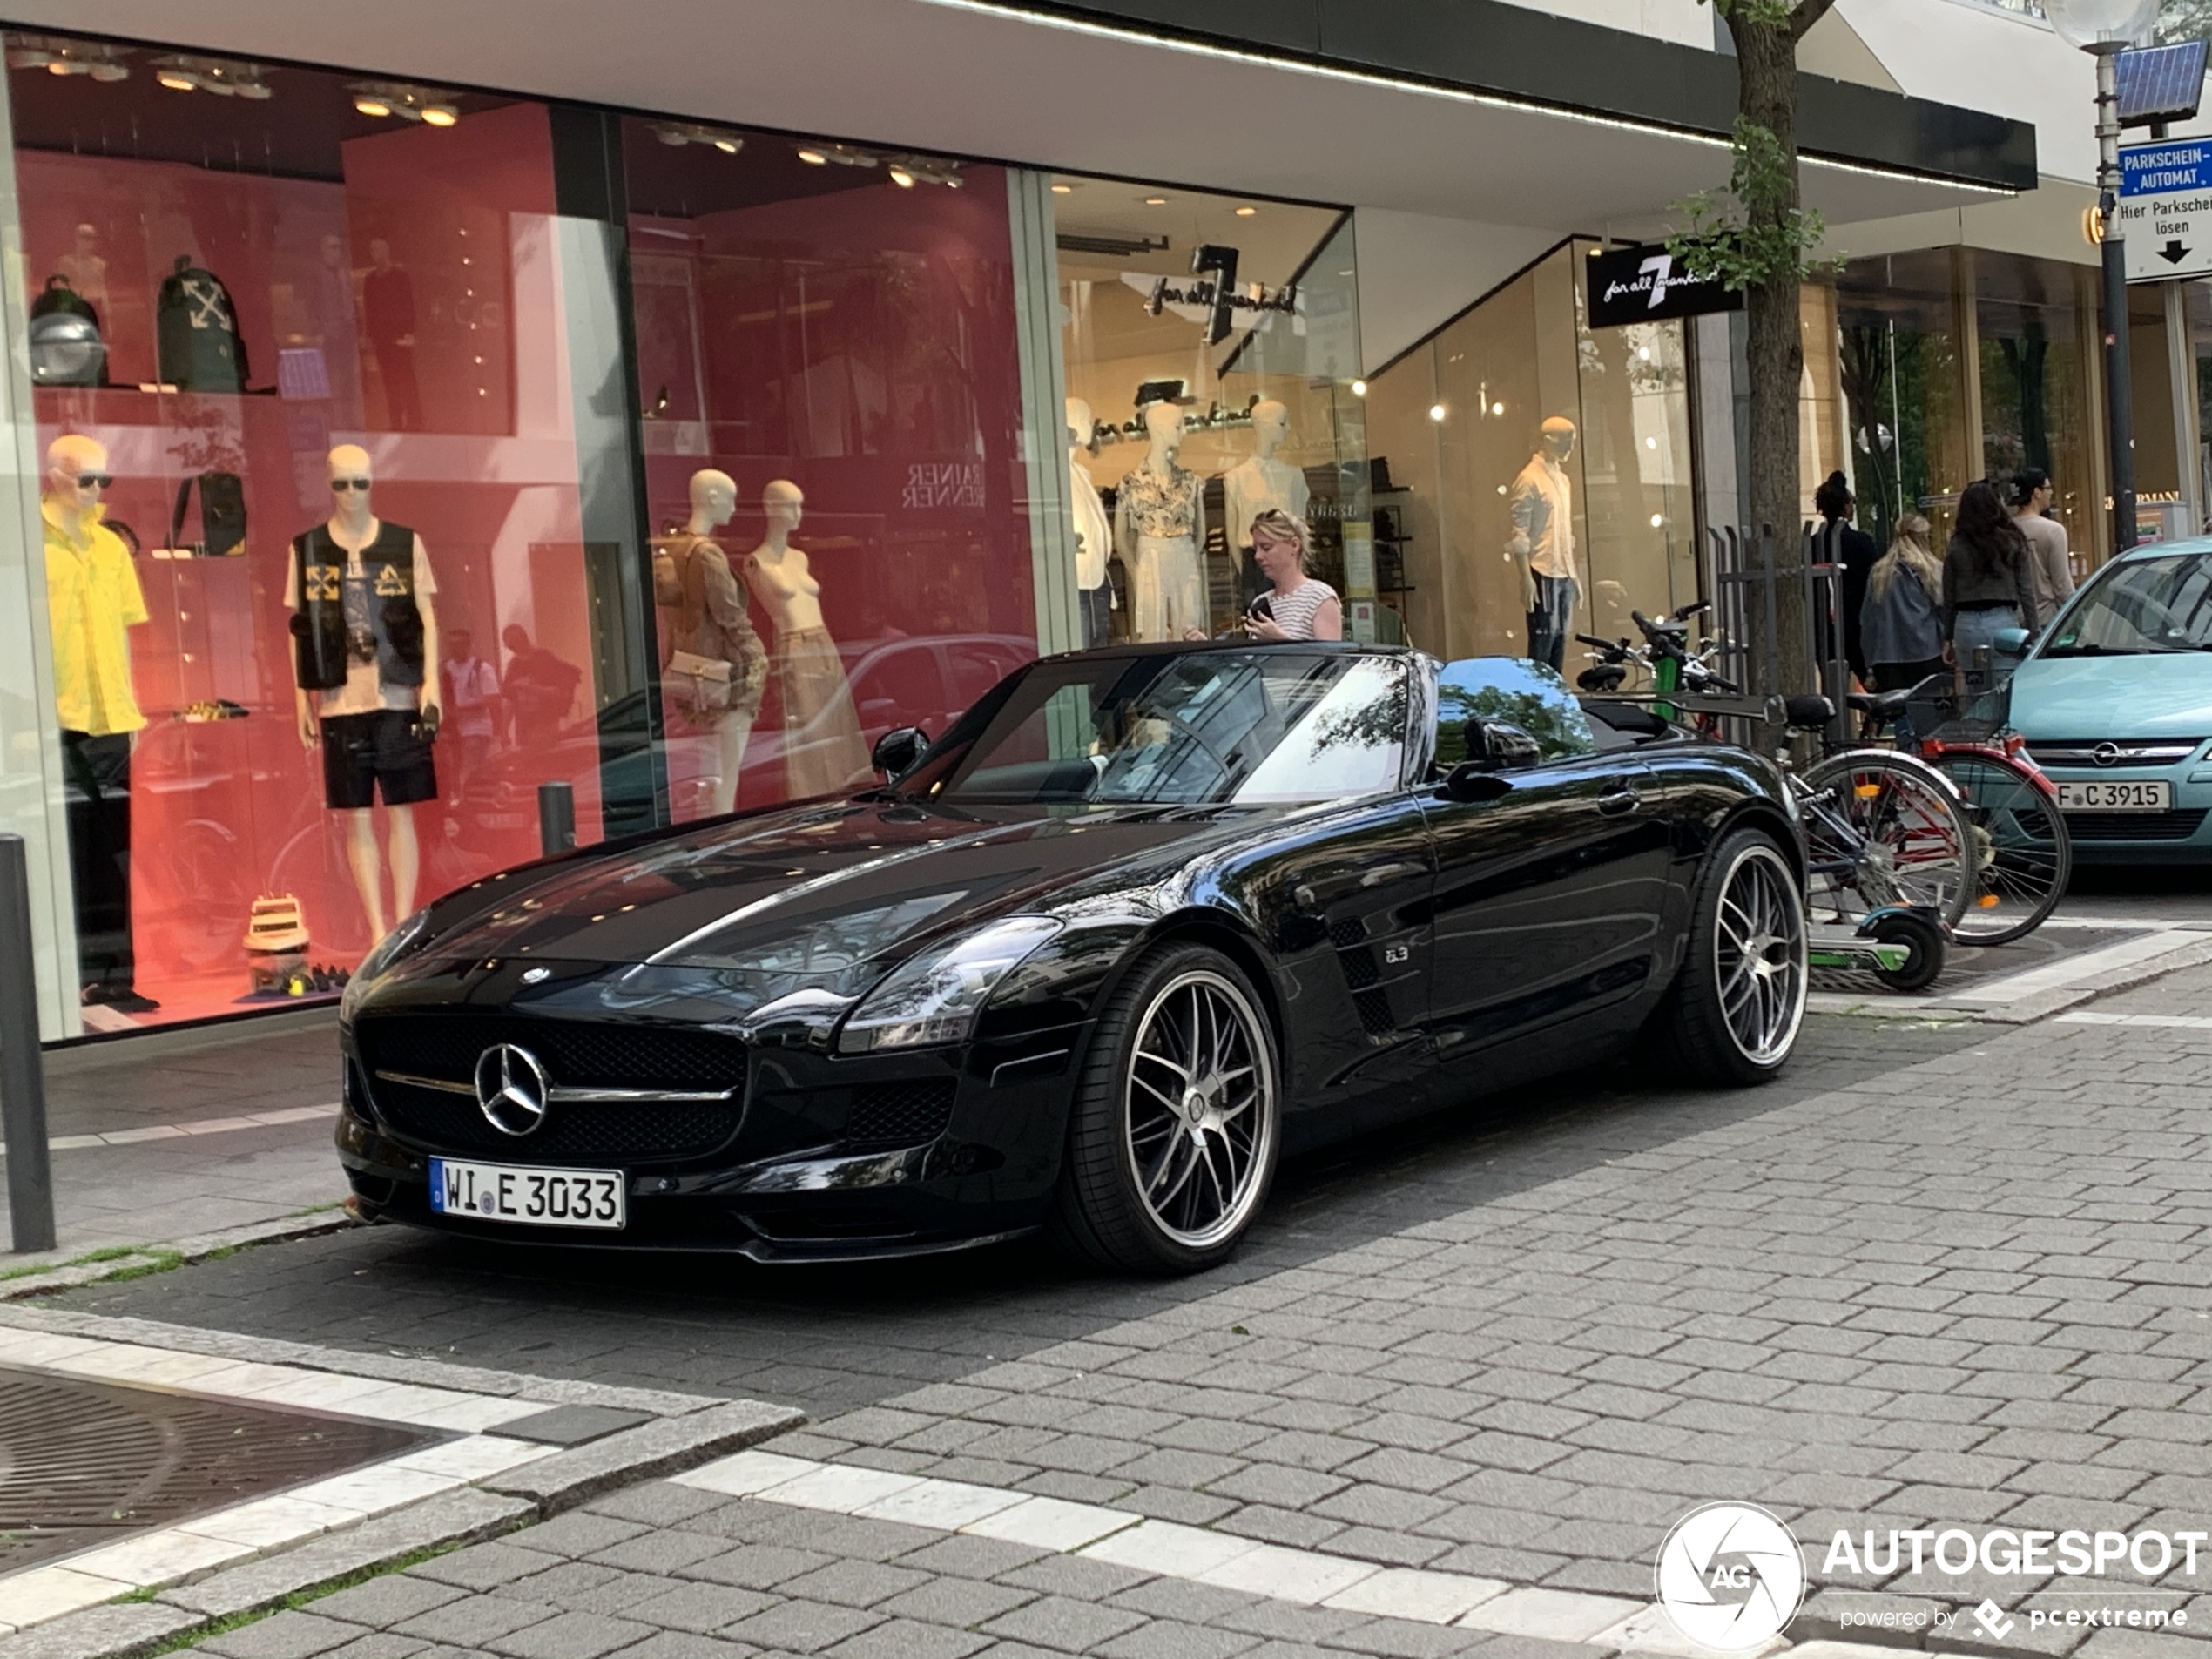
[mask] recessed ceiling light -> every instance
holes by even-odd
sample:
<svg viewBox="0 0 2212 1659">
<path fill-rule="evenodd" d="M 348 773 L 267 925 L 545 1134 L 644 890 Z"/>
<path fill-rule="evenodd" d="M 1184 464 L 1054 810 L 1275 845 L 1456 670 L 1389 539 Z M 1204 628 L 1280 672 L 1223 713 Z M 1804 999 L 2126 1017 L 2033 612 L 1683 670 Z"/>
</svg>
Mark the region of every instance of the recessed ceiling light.
<svg viewBox="0 0 2212 1659">
<path fill-rule="evenodd" d="M 392 112 L 391 106 L 381 98 L 367 94 L 355 98 L 354 106 L 358 112 L 374 118 L 388 118 Z"/>
<path fill-rule="evenodd" d="M 1491 408 L 1491 414 L 1494 416 L 1501 416 L 1505 412 L 1505 406 L 1502 401 L 1494 401 Z"/>
<path fill-rule="evenodd" d="M 915 182 L 914 175 L 902 166 L 894 165 L 888 169 L 888 176 L 894 184 L 904 189 L 912 189 Z"/>
<path fill-rule="evenodd" d="M 1143 199 L 1144 205 L 1156 206 L 1166 205 L 1168 199 L 1164 197 L 1155 196 Z"/>
<path fill-rule="evenodd" d="M 1364 379 L 1355 379 L 1351 383 L 1350 388 L 1353 395 L 1359 397 L 1366 396 L 1367 386 Z"/>
<path fill-rule="evenodd" d="M 1258 211 L 1256 207 L 1249 206 L 1240 206 L 1234 210 L 1236 216 L 1242 217 L 1249 217 L 1255 216 Z"/>
<path fill-rule="evenodd" d="M 818 151 L 802 148 L 797 152 L 798 158 L 807 165 L 824 165 L 827 164 L 827 157 Z"/>
<path fill-rule="evenodd" d="M 1447 417 L 1447 410 L 1444 403 L 1439 402 L 1430 406 L 1428 413 L 1432 421 L 1441 423 Z"/>
<path fill-rule="evenodd" d="M 450 106 L 439 104 L 425 105 L 421 113 L 422 122 L 426 125 L 437 127 L 450 127 L 456 124 L 459 113 Z"/>
<path fill-rule="evenodd" d="M 1058 194 L 1069 194 L 1073 192 L 1074 185 L 1060 183 L 1055 183 L 1050 187 L 1051 192 Z"/>
<path fill-rule="evenodd" d="M 725 137 L 712 139 L 712 147 L 725 154 L 737 154 L 742 147 L 741 141 Z"/>
<path fill-rule="evenodd" d="M 1662 528 L 1664 521 L 1663 516 L 1660 514 L 1653 514 L 1649 520 L 1650 526 L 1655 529 Z"/>
</svg>

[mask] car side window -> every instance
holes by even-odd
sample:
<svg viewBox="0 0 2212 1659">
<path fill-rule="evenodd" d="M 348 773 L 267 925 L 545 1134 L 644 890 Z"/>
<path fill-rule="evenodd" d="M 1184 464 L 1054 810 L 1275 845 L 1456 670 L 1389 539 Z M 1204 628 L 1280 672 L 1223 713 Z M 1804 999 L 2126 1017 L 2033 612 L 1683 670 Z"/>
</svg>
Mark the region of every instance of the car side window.
<svg viewBox="0 0 2212 1659">
<path fill-rule="evenodd" d="M 1595 753 L 1602 745 L 1587 715 L 1562 678 L 1548 666 L 1517 658 L 1496 657 L 1460 660 L 1446 664 L 1439 673 L 1435 765 L 1443 772 L 1469 759 L 1470 722 L 1497 721 L 1517 726 L 1536 742 L 1542 759 L 1549 762 Z"/>
</svg>

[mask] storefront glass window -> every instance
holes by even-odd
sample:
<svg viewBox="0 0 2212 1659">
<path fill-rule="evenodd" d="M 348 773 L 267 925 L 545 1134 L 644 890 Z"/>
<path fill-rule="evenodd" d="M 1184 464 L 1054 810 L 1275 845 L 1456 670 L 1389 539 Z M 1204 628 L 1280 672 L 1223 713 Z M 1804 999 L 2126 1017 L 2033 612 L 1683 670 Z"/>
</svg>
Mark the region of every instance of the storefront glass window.
<svg viewBox="0 0 2212 1659">
<path fill-rule="evenodd" d="M 1654 614 L 1697 597 L 1685 328 L 1678 320 L 1594 330 L 1585 326 L 1587 243 L 1562 246 L 1396 361 L 1370 382 L 1366 399 L 1369 442 L 1392 489 L 1376 496 L 1379 547 L 1393 524 L 1404 537 L 1408 635 L 1416 645 L 1453 658 L 1486 654 L 1534 655 L 1574 671 L 1582 662 L 1572 632 L 1632 633 L 1631 610 Z"/>
<path fill-rule="evenodd" d="M 603 229 L 570 217 L 556 126 L 576 114 L 524 101 L 188 55 L 9 34 L 8 77 L 25 266 L 55 705 L 62 738 L 84 1022 L 97 1030 L 327 996 L 381 931 L 424 900 L 537 853 L 536 785 L 574 779 L 579 835 L 602 833 L 598 766 L 569 765 L 564 745 L 602 754 L 597 713 L 630 689 L 619 556 L 591 527 L 632 517 L 627 462 L 591 403 L 615 369 L 616 341 L 577 329 L 611 304 L 614 271 Z"/>
<path fill-rule="evenodd" d="M 1835 285 L 1840 377 L 1859 523 L 1885 548 L 1901 512 L 1917 510 L 1934 521 L 1940 548 L 1958 493 L 1980 469 L 1978 454 L 1971 474 L 1966 470 L 1967 439 L 1953 310 L 1951 250 L 1936 249 L 1850 261 Z"/>
<path fill-rule="evenodd" d="M 1976 250 L 1973 260 L 1982 418 L 1981 465 L 1987 477 L 2004 482 L 2025 467 L 2048 472 L 2055 488 L 2052 516 L 2065 523 L 2072 548 L 2093 546 L 2098 498 L 2092 475 L 2091 383 L 2084 356 L 2084 267 Z M 2171 406 L 2164 368 L 2164 314 L 2152 294 L 2153 327 L 2156 432 L 2171 433 Z M 2160 457 L 2138 445 L 2139 486 L 2147 462 L 2167 490 L 2174 488 L 2170 438 Z"/>
<path fill-rule="evenodd" d="M 870 745 L 888 729 L 917 725 L 934 733 L 1037 647 L 1008 182 L 1004 170 L 833 143 L 633 118 L 624 124 L 637 362 L 651 528 L 668 806 L 674 819 L 824 794 L 868 778 Z"/>
<path fill-rule="evenodd" d="M 1269 583 L 1249 552 L 1253 519 L 1277 509 L 1309 525 L 1312 576 L 1337 589 L 1349 633 L 1372 627 L 1373 590 L 1394 572 L 1386 554 L 1379 577 L 1369 537 L 1364 412 L 1352 388 L 1359 366 L 1352 239 L 1347 215 L 1330 210 L 1062 174 L 1053 179 L 1067 408 L 1073 441 L 1070 487 L 1082 638 L 1164 640 L 1228 629 Z"/>
</svg>

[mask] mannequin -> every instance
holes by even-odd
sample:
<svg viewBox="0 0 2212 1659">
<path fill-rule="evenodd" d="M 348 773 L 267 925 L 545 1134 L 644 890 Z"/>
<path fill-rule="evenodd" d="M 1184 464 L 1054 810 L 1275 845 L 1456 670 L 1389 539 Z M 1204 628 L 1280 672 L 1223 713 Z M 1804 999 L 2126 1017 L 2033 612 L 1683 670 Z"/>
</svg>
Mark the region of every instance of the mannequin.
<svg viewBox="0 0 2212 1659">
<path fill-rule="evenodd" d="M 759 711 L 767 671 L 767 657 L 750 621 L 745 590 L 733 574 L 725 550 L 711 537 L 733 516 L 737 497 L 735 481 L 719 470 L 704 469 L 692 475 L 689 484 L 690 516 L 681 534 L 664 539 L 656 549 L 657 575 L 661 559 L 668 560 L 668 585 L 679 597 L 679 604 L 664 606 L 664 669 L 668 656 L 679 651 L 730 664 L 729 707 L 709 713 L 671 697 L 669 732 L 694 733 L 701 748 L 708 810 L 718 814 L 734 811 L 744 752 Z"/>
<path fill-rule="evenodd" d="M 1111 592 L 1107 567 L 1113 546 L 1112 529 L 1091 476 L 1080 457 L 1089 449 L 1096 420 L 1089 404 L 1072 396 L 1064 402 L 1070 473 L 1070 500 L 1076 540 L 1076 570 L 1082 624 L 1082 644 L 1087 648 L 1103 645 L 1108 638 Z"/>
<path fill-rule="evenodd" d="M 1573 421 L 1556 415 L 1542 421 L 1536 448 L 1509 489 L 1509 505 L 1513 531 L 1507 552 L 1516 569 L 1528 628 L 1527 658 L 1561 671 L 1580 588 L 1573 523 L 1572 486 L 1564 465 L 1575 450 L 1577 435 Z"/>
<path fill-rule="evenodd" d="M 414 807 L 438 796 L 432 745 L 440 713 L 436 676 L 425 666 L 442 661 L 433 601 L 436 587 L 422 539 L 412 529 L 379 519 L 371 509 L 372 458 L 357 445 L 341 445 L 327 453 L 333 509 L 327 520 L 293 538 L 285 600 L 293 617 L 296 724 L 304 749 L 321 748 L 326 802 L 344 825 L 348 861 L 374 939 L 415 909 L 420 858 Z M 384 907 L 382 861 L 375 838 L 372 803 L 380 795 L 386 808 L 392 907 Z"/>
<path fill-rule="evenodd" d="M 765 538 L 745 561 L 745 580 L 773 624 L 773 667 L 781 701 L 787 798 L 799 799 L 837 792 L 869 776 L 869 763 L 838 648 L 826 629 L 819 601 L 820 583 L 811 575 L 807 556 L 788 540 L 801 522 L 804 496 L 796 484 L 780 479 L 765 485 L 761 501 L 767 524 Z"/>
<path fill-rule="evenodd" d="M 132 754 L 145 720 L 134 698 L 128 629 L 148 622 L 148 614 L 128 550 L 104 521 L 103 491 L 111 483 L 105 447 L 91 438 L 74 435 L 59 437 L 48 448 L 41 501 L 57 705 L 64 765 L 65 812 L 73 865 L 82 1001 L 129 1013 L 150 1012 L 159 1005 L 137 993 L 130 882 Z"/>
<path fill-rule="evenodd" d="M 1147 457 L 1123 478 L 1116 500 L 1118 542 L 1130 578 L 1130 636 L 1143 643 L 1182 639 L 1186 627 L 1206 627 L 1209 618 L 1199 550 L 1204 540 L 1202 496 L 1197 476 L 1176 462 L 1184 432 L 1184 413 L 1179 406 L 1161 400 L 1146 405 L 1142 414 L 1149 442 Z"/>
<path fill-rule="evenodd" d="M 1288 410 L 1280 401 L 1264 400 L 1252 406 L 1251 415 L 1255 442 L 1254 453 L 1224 475 L 1227 543 L 1232 563 L 1241 577 L 1257 574 L 1249 559 L 1252 520 L 1268 510 L 1281 510 L 1295 520 L 1305 520 L 1311 494 L 1304 472 L 1289 463 L 1275 459 L 1275 453 L 1288 436 Z"/>
</svg>

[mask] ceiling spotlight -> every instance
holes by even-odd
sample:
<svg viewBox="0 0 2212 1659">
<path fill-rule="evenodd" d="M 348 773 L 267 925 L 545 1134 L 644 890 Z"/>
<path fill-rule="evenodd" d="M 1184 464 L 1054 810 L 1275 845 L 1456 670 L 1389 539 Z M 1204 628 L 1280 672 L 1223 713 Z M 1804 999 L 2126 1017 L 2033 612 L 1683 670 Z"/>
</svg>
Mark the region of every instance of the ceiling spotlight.
<svg viewBox="0 0 2212 1659">
<path fill-rule="evenodd" d="M 1249 206 L 1240 206 L 1234 210 L 1235 215 L 1238 217 L 1251 217 L 1255 216 L 1258 211 L 1256 207 Z"/>
<path fill-rule="evenodd" d="M 189 91 L 196 90 L 199 84 L 194 79 L 180 72 L 171 71 L 163 71 L 157 73 L 157 84 L 169 90 Z"/>
<path fill-rule="evenodd" d="M 742 149 L 742 140 L 726 137 L 720 137 L 711 140 L 713 148 L 724 153 L 735 155 Z"/>
<path fill-rule="evenodd" d="M 1168 199 L 1160 196 L 1143 198 L 1144 205 L 1155 206 L 1166 205 Z"/>
<path fill-rule="evenodd" d="M 460 120 L 459 95 L 448 91 L 400 82 L 360 82 L 349 86 L 356 111 L 374 118 L 394 118 L 437 127 L 452 127 Z"/>
<path fill-rule="evenodd" d="M 1065 195 L 1072 193 L 1074 189 L 1072 185 L 1062 183 L 1055 183 L 1050 185 L 1051 193 Z"/>
<path fill-rule="evenodd" d="M 904 188 L 910 188 L 915 183 L 934 185 L 957 190 L 964 185 L 960 163 L 911 154 L 901 154 L 884 158 L 894 181 Z"/>
<path fill-rule="evenodd" d="M 21 69 L 44 69 L 57 77 L 84 76 L 98 82 L 114 82 L 128 78 L 131 67 L 123 60 L 128 50 L 101 43 L 86 43 L 58 37 L 15 36 L 4 56 L 9 67 Z"/>
<path fill-rule="evenodd" d="M 915 183 L 915 176 L 903 167 L 894 165 L 888 169 L 888 175 L 892 182 L 901 188 L 912 189 Z"/>
<path fill-rule="evenodd" d="M 743 148 L 743 140 L 722 129 L 689 123 L 654 122 L 651 128 L 660 142 L 673 148 L 694 144 L 713 148 L 723 153 L 734 155 Z"/>
<path fill-rule="evenodd" d="M 804 163 L 814 165 L 826 165 L 827 157 L 819 151 L 801 147 L 797 152 L 798 158 Z"/>
<path fill-rule="evenodd" d="M 1447 411 L 1446 405 L 1440 401 L 1431 406 L 1428 411 L 1429 417 L 1433 421 L 1440 423 L 1447 418 Z"/>
<path fill-rule="evenodd" d="M 365 94 L 355 97 L 354 106 L 358 112 L 372 118 L 388 118 L 393 112 L 390 105 L 380 98 Z"/>
<path fill-rule="evenodd" d="M 430 104 L 421 109 L 421 118 L 424 124 L 438 127 L 449 127 L 456 124 L 459 118 L 457 110 L 446 104 Z"/>
<path fill-rule="evenodd" d="M 1650 526 L 1655 529 L 1662 528 L 1664 522 L 1663 515 L 1656 513 L 1650 516 L 1649 522 Z"/>
<path fill-rule="evenodd" d="M 880 165 L 879 156 L 847 144 L 816 142 L 800 146 L 797 152 L 799 159 L 811 165 L 832 164 L 848 166 L 874 168 Z"/>
<path fill-rule="evenodd" d="M 263 71 L 258 64 L 193 55 L 177 54 L 152 60 L 158 84 L 166 89 L 179 91 L 202 91 L 221 97 L 241 97 L 253 100 L 267 99 L 273 91 L 261 79 Z"/>
<path fill-rule="evenodd" d="M 1490 412 L 1493 416 L 1502 416 L 1505 412 L 1505 404 L 1501 401 L 1495 401 L 1491 406 Z"/>
<path fill-rule="evenodd" d="M 1365 397 L 1367 393 L 1367 383 L 1362 379 L 1355 379 L 1351 383 L 1350 388 L 1353 396 Z"/>
</svg>

